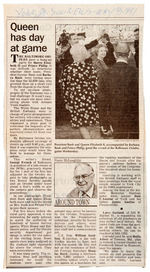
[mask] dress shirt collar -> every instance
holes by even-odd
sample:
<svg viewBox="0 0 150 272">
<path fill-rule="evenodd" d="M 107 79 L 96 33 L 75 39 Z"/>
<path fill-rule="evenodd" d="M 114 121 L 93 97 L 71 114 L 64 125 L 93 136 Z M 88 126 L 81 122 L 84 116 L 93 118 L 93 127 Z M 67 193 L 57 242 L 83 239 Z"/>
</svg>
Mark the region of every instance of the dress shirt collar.
<svg viewBox="0 0 150 272">
<path fill-rule="evenodd" d="M 129 63 L 125 60 L 123 59 L 119 59 L 115 62 L 119 63 L 122 62 L 127 64 Z"/>
<path fill-rule="evenodd" d="M 81 197 L 87 197 L 92 198 L 94 191 L 94 185 L 93 183 L 91 187 L 86 193 L 85 191 L 83 195 L 82 191 L 79 192 L 79 197 L 83 198 Z"/>
</svg>

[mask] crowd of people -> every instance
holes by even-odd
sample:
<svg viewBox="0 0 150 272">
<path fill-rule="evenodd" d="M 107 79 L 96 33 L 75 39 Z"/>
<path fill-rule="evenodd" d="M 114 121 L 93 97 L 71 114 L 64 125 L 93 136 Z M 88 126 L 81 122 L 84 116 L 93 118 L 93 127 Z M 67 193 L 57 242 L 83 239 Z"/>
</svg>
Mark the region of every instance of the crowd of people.
<svg viewBox="0 0 150 272">
<path fill-rule="evenodd" d="M 56 102 L 57 116 L 63 119 L 67 118 L 70 119 L 71 125 L 74 129 L 79 129 L 82 138 L 87 139 L 113 138 L 116 139 L 138 139 L 139 135 L 138 106 L 138 76 L 139 54 L 139 40 L 138 36 L 139 30 L 135 28 L 134 33 L 135 38 L 134 45 L 123 41 L 119 41 L 114 45 L 111 43 L 109 35 L 105 33 L 101 36 L 87 44 L 85 43 L 86 33 L 68 33 L 64 30 L 57 43 L 58 46 L 56 54 L 57 58 L 56 67 Z M 62 107 L 66 107 L 64 117 Z M 63 97 L 63 104 L 60 98 Z"/>
</svg>

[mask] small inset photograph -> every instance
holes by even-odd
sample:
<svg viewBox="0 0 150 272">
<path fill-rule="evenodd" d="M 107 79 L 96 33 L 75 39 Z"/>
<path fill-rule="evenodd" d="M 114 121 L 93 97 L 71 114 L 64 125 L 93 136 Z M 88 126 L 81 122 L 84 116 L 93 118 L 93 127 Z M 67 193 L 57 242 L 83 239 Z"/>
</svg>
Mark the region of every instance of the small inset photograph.
<svg viewBox="0 0 150 272">
<path fill-rule="evenodd" d="M 88 200 L 97 198 L 97 181 L 96 162 L 88 161 L 86 161 L 82 160 L 84 161 L 74 162 L 55 162 L 55 198 L 59 198 L 88 199 Z"/>
<path fill-rule="evenodd" d="M 139 26 L 134 24 L 127 24 L 87 25 L 60 24 L 56 26 L 56 120 L 56 124 L 55 135 L 56 139 L 139 139 L 139 81 L 138 77 L 139 61 Z"/>
</svg>

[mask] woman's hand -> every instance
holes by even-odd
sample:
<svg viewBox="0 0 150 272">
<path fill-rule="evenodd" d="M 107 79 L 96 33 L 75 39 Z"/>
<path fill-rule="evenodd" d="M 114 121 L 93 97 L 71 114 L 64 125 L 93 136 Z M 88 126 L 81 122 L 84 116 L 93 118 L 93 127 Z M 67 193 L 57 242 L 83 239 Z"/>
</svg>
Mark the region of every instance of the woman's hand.
<svg viewBox="0 0 150 272">
<path fill-rule="evenodd" d="M 112 136 L 113 134 L 113 129 L 111 125 L 110 124 L 109 129 L 107 127 L 107 129 L 103 126 L 100 127 L 102 134 L 108 136 Z"/>
</svg>

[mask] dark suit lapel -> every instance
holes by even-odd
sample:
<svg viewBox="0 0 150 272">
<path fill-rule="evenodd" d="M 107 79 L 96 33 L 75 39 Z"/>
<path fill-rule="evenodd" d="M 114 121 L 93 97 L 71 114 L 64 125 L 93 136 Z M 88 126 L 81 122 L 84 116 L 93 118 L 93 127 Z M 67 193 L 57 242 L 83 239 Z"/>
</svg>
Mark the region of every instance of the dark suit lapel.
<svg viewBox="0 0 150 272">
<path fill-rule="evenodd" d="M 94 183 L 93 193 L 92 198 L 96 198 L 97 196 L 97 187 Z"/>
</svg>

